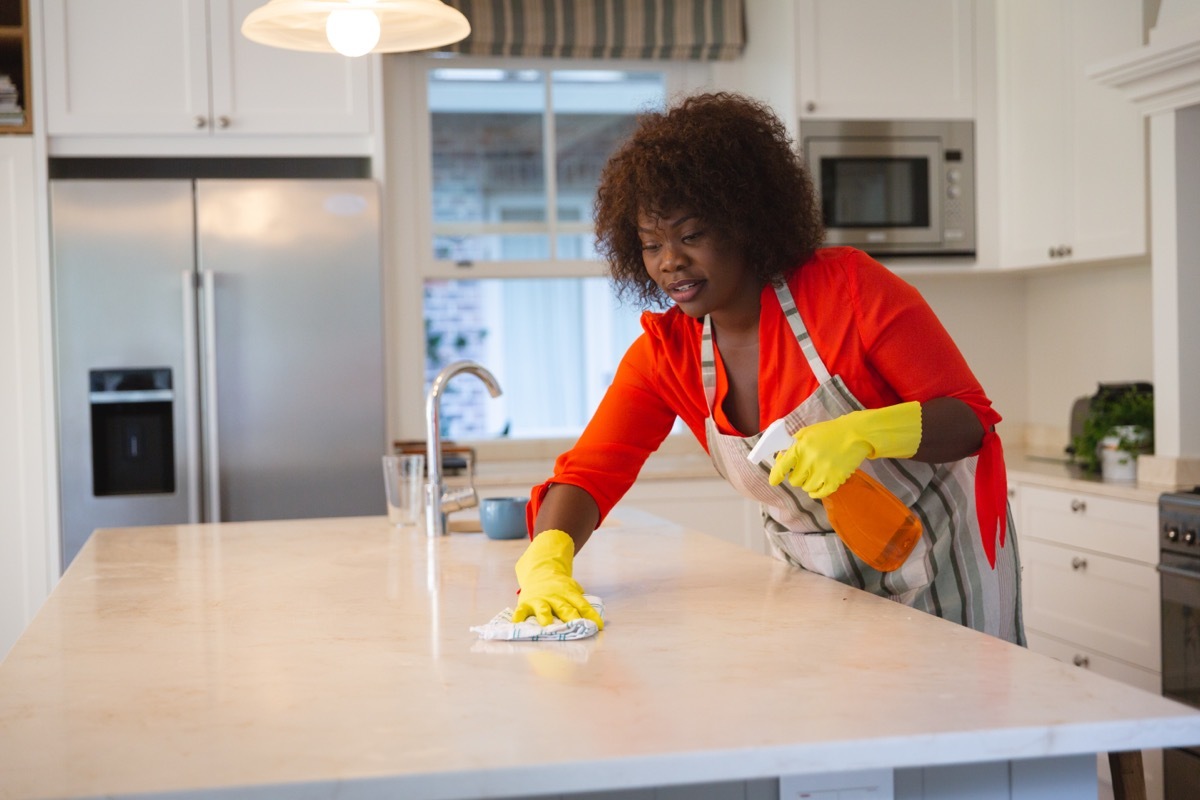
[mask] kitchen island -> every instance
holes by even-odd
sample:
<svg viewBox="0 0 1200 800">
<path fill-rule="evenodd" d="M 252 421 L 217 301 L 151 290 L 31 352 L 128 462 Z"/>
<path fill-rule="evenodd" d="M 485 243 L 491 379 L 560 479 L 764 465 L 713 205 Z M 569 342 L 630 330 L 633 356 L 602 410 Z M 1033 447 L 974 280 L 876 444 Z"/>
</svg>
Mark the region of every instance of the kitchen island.
<svg viewBox="0 0 1200 800">
<path fill-rule="evenodd" d="M 451 798 L 565 795 L 662 786 L 695 797 L 694 785 L 745 786 L 736 796 L 774 796 L 777 777 L 822 774 L 894 776 L 895 797 L 1095 797 L 1094 753 L 1200 743 L 1200 712 L 653 518 L 627 512 L 596 532 L 576 563 L 579 581 L 606 602 L 607 627 L 595 638 L 564 642 L 484 642 L 468 631 L 514 601 L 513 564 L 525 544 L 462 533 L 431 540 L 416 528 L 391 528 L 383 517 L 111 529 L 94 534 L 0 668 L 0 798 L 185 794 L 189 797 Z"/>
</svg>

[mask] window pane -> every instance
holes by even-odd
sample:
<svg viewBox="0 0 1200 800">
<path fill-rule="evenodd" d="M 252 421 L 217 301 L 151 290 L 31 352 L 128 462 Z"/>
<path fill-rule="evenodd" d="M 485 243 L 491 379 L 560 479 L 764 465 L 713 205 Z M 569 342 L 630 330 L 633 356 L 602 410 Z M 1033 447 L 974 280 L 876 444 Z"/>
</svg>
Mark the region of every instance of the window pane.
<svg viewBox="0 0 1200 800">
<path fill-rule="evenodd" d="M 549 240 L 544 231 L 547 207 L 543 123 L 546 90 L 542 73 L 535 71 L 437 69 L 430 72 L 428 84 L 431 124 L 435 258 L 457 260 L 504 260 L 549 257 Z M 478 236 L 481 225 L 500 223 L 525 229 Z"/>
<path fill-rule="evenodd" d="M 638 73 L 592 70 L 563 70 L 553 72 L 551 101 L 554 112 L 557 210 L 559 222 L 591 221 L 592 204 L 601 171 L 607 159 L 635 128 L 635 113 L 644 109 L 661 107 L 665 93 L 663 76 L 659 73 Z M 589 251 L 587 236 L 566 237 L 568 247 L 576 253 Z M 575 259 L 580 255 L 564 255 Z"/>
<path fill-rule="evenodd" d="M 461 68 L 431 69 L 428 82 L 431 123 L 434 239 L 433 250 L 436 259 L 459 261 L 496 261 L 595 258 L 591 234 L 578 229 L 590 223 L 595 190 L 602 167 L 617 145 L 633 130 L 636 113 L 665 103 L 665 80 L 662 73 L 609 70 L 558 70 L 551 73 L 549 96 L 544 71 Z M 545 114 L 549 104 L 554 122 L 553 183 L 546 174 Z M 574 224 L 573 229 L 553 231 L 547 208 L 553 201 L 558 223 Z M 551 251 L 551 244 L 564 247 L 564 252 Z"/>
<path fill-rule="evenodd" d="M 602 398 L 627 347 L 641 333 L 639 309 L 618 303 L 606 278 L 576 279 L 504 279 L 427 281 L 425 286 L 426 342 L 426 388 L 443 366 L 460 359 L 476 360 L 493 372 L 505 393 L 492 399 L 481 382 L 470 376 L 460 376 L 450 383 L 442 400 L 441 420 L 443 437 L 456 439 L 568 437 L 578 435 Z"/>
</svg>

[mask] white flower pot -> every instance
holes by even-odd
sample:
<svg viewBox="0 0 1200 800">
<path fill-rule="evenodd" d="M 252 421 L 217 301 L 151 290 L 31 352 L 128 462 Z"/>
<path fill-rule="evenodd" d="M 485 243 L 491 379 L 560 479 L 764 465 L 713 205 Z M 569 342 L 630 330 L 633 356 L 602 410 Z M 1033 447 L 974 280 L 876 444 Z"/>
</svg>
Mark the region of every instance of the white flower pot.
<svg viewBox="0 0 1200 800">
<path fill-rule="evenodd" d="M 1148 438 L 1148 431 L 1138 426 L 1119 426 L 1112 429 L 1112 434 L 1103 438 L 1097 446 L 1097 451 L 1100 461 L 1102 479 L 1109 482 L 1135 482 L 1137 477 L 1137 454 L 1118 448 L 1123 438 L 1128 441 L 1143 442 Z"/>
</svg>

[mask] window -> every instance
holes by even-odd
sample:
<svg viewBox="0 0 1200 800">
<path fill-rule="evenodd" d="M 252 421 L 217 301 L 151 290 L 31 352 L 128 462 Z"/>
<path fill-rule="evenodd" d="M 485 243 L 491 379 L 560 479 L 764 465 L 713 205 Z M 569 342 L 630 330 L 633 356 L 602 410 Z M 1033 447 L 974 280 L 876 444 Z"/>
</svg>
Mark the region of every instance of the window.
<svg viewBox="0 0 1200 800">
<path fill-rule="evenodd" d="M 591 216 L 596 184 L 606 159 L 633 128 L 637 111 L 665 106 L 671 65 L 589 68 L 514 65 L 514 60 L 486 63 L 429 58 L 424 62 L 429 141 L 431 240 L 421 259 L 425 337 L 425 388 L 445 365 L 460 359 L 476 360 L 495 374 L 505 393 L 494 400 L 474 378 L 458 378 L 447 387 L 441 410 L 443 437 L 472 440 L 576 437 L 602 397 L 626 348 L 640 332 L 640 309 L 618 303 L 595 252 Z"/>
</svg>

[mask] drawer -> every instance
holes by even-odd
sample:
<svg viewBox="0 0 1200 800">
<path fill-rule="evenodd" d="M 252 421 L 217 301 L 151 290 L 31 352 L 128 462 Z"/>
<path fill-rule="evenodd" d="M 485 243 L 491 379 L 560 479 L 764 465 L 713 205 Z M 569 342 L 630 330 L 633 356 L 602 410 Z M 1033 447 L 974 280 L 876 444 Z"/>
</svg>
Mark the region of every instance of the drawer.
<svg viewBox="0 0 1200 800">
<path fill-rule="evenodd" d="M 1026 540 L 1021 544 L 1024 620 L 1028 627 L 1110 657 L 1156 672 L 1161 670 L 1161 616 L 1159 576 L 1155 567 L 1035 540 Z"/>
<path fill-rule="evenodd" d="M 1098 674 L 1157 695 L 1161 695 L 1161 676 L 1159 672 L 1135 666 L 1110 658 L 1103 654 L 1053 636 L 1031 629 L 1027 633 L 1028 646 L 1031 651 L 1090 670 Z"/>
<path fill-rule="evenodd" d="M 1049 489 L 1023 484 L 1019 490 L 1021 518 L 1018 533 L 1022 540 L 1034 538 L 1071 547 L 1079 548 L 1153 565 L 1158 564 L 1157 509 L 1156 504 L 1125 500 L 1085 493 Z"/>
</svg>

